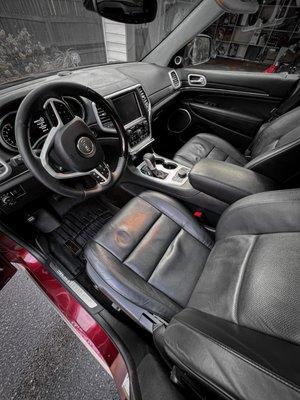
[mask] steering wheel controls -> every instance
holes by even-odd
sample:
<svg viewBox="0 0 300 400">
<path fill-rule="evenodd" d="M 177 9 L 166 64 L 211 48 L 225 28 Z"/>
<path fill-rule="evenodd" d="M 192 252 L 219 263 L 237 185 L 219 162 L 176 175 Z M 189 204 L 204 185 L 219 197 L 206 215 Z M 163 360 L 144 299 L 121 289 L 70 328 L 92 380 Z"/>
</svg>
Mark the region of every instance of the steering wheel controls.
<svg viewBox="0 0 300 400">
<path fill-rule="evenodd" d="M 104 178 L 96 171 L 92 171 L 91 174 L 91 176 L 95 179 L 97 183 L 103 183 L 105 182 L 105 178 Z"/>
<path fill-rule="evenodd" d="M 95 179 L 97 183 L 102 183 L 106 182 L 108 183 L 110 179 L 110 170 L 108 166 L 104 163 L 102 163 L 95 169 L 91 172 L 90 176 L 94 178 Z"/>
</svg>

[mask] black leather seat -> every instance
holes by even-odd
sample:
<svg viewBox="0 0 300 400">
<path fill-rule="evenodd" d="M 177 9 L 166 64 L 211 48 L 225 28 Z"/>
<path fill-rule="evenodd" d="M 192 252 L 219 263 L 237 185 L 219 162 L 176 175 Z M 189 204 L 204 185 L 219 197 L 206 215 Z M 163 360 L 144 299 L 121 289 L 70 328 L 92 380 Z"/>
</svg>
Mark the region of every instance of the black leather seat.
<svg viewBox="0 0 300 400">
<path fill-rule="evenodd" d="M 208 256 L 213 246 L 213 242 L 206 231 L 202 229 L 188 211 L 176 201 L 164 195 L 154 192 L 145 192 L 130 201 L 96 236 L 86 249 L 87 271 L 93 281 L 122 307 L 127 300 L 135 305 L 168 321 L 187 304 L 191 293 L 200 276 Z"/>
<path fill-rule="evenodd" d="M 204 158 L 212 159 L 226 162 L 238 165 L 258 172 L 279 182 L 285 181 L 290 175 L 300 171 L 298 160 L 300 153 L 300 107 L 299 107 L 266 124 L 264 124 L 255 137 L 247 152 L 247 158 L 231 145 L 231 144 L 217 136 L 204 133 L 199 134 L 190 139 L 174 156 L 174 161 L 191 168 L 198 162 Z"/>
<path fill-rule="evenodd" d="M 218 224 L 215 243 L 206 231 L 198 225 L 189 212 L 176 201 L 156 192 L 146 192 L 130 201 L 96 236 L 88 245 L 86 251 L 87 271 L 94 283 L 135 319 L 139 320 L 142 314 L 162 317 L 168 323 L 162 339 L 170 361 L 198 381 L 210 386 L 227 398 L 258 399 L 300 399 L 300 393 L 300 267 L 300 189 L 257 194 L 238 201 L 226 210 Z"/>
</svg>

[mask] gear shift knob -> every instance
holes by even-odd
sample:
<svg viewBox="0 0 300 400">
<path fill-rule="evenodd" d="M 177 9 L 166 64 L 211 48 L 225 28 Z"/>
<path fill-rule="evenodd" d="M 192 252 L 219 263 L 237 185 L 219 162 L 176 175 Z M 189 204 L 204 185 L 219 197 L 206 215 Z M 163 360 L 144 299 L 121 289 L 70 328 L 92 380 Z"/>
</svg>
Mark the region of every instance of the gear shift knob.
<svg viewBox="0 0 300 400">
<path fill-rule="evenodd" d="M 155 157 L 153 153 L 146 153 L 143 157 L 144 160 L 149 170 L 152 172 L 156 170 L 156 162 Z"/>
</svg>

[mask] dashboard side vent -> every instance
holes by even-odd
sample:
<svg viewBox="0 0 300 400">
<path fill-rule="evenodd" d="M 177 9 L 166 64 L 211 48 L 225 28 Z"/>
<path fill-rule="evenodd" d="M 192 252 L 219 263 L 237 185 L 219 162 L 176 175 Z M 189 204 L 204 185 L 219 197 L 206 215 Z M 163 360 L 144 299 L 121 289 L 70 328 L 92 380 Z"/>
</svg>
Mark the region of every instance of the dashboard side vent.
<svg viewBox="0 0 300 400">
<path fill-rule="evenodd" d="M 114 128 L 114 127 L 113 123 L 111 119 L 107 114 L 101 107 L 97 106 L 97 110 L 100 120 L 102 124 L 105 128 Z"/>
<path fill-rule="evenodd" d="M 140 85 L 138 88 L 138 91 L 143 102 L 147 110 L 149 110 L 149 106 L 150 106 L 149 100 L 144 90 Z"/>
<path fill-rule="evenodd" d="M 176 89 L 180 88 L 181 84 L 180 78 L 179 77 L 176 71 L 174 70 L 173 70 L 169 72 L 169 75 L 171 80 L 172 86 Z"/>
</svg>

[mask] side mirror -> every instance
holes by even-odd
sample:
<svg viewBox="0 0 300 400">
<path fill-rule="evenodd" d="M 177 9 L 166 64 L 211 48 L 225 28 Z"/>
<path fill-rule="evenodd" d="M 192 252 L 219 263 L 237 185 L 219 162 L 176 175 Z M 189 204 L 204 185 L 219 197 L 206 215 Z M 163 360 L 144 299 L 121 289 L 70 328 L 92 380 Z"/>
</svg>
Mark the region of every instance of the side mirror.
<svg viewBox="0 0 300 400">
<path fill-rule="evenodd" d="M 120 22 L 131 24 L 141 24 L 150 22 L 154 20 L 156 16 L 157 10 L 157 0 L 88 0 L 84 0 L 83 3 L 86 9 L 97 12 L 100 15 L 105 18 Z"/>
<path fill-rule="evenodd" d="M 183 61 L 185 66 L 192 66 L 202 64 L 210 60 L 212 56 L 213 51 L 212 38 L 207 35 L 197 35 L 191 42 L 187 44 L 184 50 Z"/>
</svg>

